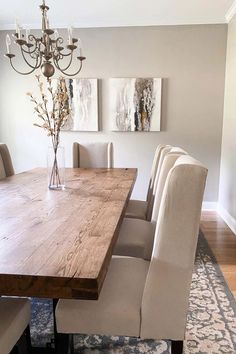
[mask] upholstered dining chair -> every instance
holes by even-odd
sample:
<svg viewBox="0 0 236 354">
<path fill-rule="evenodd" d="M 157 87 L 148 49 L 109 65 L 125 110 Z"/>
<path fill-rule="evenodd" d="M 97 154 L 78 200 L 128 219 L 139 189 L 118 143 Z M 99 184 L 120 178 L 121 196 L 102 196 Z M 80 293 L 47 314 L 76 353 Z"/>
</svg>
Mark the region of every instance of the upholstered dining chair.
<svg viewBox="0 0 236 354">
<path fill-rule="evenodd" d="M 140 200 L 130 200 L 127 206 L 125 217 L 130 218 L 135 218 L 145 220 L 147 219 L 147 214 L 151 213 L 150 209 L 152 209 L 152 201 L 154 190 L 153 192 L 155 181 L 157 178 L 158 180 L 159 170 L 162 163 L 165 155 L 170 151 L 172 147 L 169 145 L 158 145 L 158 146 L 155 153 L 149 185 L 146 201 Z"/>
<path fill-rule="evenodd" d="M 164 189 L 155 234 L 155 239 L 151 261 L 130 257 L 113 257 L 98 301 L 74 300 L 59 300 L 55 312 L 57 329 L 56 338 L 58 354 L 65 353 L 65 346 L 69 344 L 69 334 L 79 333 L 138 337 L 144 339 L 164 339 L 171 340 L 171 354 L 182 354 L 184 340 L 190 288 L 198 234 L 202 200 L 207 173 L 207 169 L 198 162 L 189 156 L 181 156 L 170 171 Z"/>
<path fill-rule="evenodd" d="M 79 167 L 86 168 L 113 168 L 113 144 L 110 142 L 103 143 L 101 142 L 81 144 L 74 141 L 73 146 L 73 167 L 75 168 Z"/>
<path fill-rule="evenodd" d="M 8 148 L 6 144 L 0 143 L 0 179 L 1 179 L 14 175 L 14 170 L 10 154 Z"/>
<path fill-rule="evenodd" d="M 29 329 L 30 315 L 30 300 L 23 298 L 15 298 L 1 297 L 0 300 L 0 354 L 9 354 L 15 346 L 16 352 L 23 353 L 20 348 L 23 347 L 28 349 L 28 353 L 30 353 L 31 344 L 30 343 L 30 333 Z M 19 348 L 19 351 L 16 349 Z"/>
<path fill-rule="evenodd" d="M 184 150 L 177 148 L 173 148 L 164 158 L 161 168 L 159 172 L 159 177 L 156 181 L 155 190 L 156 190 L 154 200 L 151 221 L 144 220 L 131 218 L 124 218 L 119 233 L 118 239 L 115 247 L 113 253 L 115 255 L 135 257 L 142 258 L 146 260 L 150 260 L 152 252 L 154 239 L 155 229 L 160 207 L 160 204 L 166 180 L 169 172 L 179 157 L 187 154 Z"/>
</svg>

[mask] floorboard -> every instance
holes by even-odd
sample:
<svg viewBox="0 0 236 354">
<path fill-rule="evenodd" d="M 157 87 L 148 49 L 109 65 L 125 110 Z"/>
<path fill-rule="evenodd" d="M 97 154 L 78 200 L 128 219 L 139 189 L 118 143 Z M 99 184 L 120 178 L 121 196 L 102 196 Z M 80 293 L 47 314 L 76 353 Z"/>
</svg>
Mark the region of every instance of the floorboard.
<svg viewBox="0 0 236 354">
<path fill-rule="evenodd" d="M 230 229 L 227 225 L 217 213 L 212 211 L 203 211 L 201 218 L 201 228 L 215 256 L 227 283 L 236 300 L 236 236 Z"/>
</svg>

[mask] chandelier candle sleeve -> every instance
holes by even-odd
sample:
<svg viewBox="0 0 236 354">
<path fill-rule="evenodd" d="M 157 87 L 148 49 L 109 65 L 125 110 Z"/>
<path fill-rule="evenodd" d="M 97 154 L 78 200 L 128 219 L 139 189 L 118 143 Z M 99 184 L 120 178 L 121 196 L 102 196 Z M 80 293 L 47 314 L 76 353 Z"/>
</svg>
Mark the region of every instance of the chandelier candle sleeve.
<svg viewBox="0 0 236 354">
<path fill-rule="evenodd" d="M 7 53 L 10 54 L 10 50 L 11 40 L 9 35 L 7 33 L 6 37 L 6 41 Z"/>
<path fill-rule="evenodd" d="M 15 54 L 10 52 L 10 43 L 6 41 L 7 47 L 7 52 L 5 55 L 9 60 L 12 67 L 16 72 L 23 75 L 27 75 L 32 73 L 36 70 L 40 68 L 44 76 L 49 78 L 55 74 L 56 70 L 69 77 L 78 75 L 82 68 L 83 62 L 86 58 L 79 51 L 79 56 L 73 56 L 74 52 L 78 47 L 77 43 L 79 39 L 73 38 L 71 26 L 68 30 L 68 42 L 66 41 L 59 35 L 57 30 L 50 29 L 49 22 L 47 15 L 49 9 L 44 0 L 41 6 L 40 4 L 40 9 L 42 13 L 42 37 L 37 37 L 31 33 L 29 29 L 26 29 L 25 35 L 21 33 L 21 29 L 16 19 L 16 31 L 14 35 L 15 39 L 14 42 L 19 48 L 24 61 L 29 69 L 27 71 L 23 72 L 17 69 L 14 65 L 13 60 L 16 56 Z M 74 67 L 73 63 L 74 59 L 78 61 L 79 64 L 75 72 L 70 72 L 69 68 Z"/>
</svg>

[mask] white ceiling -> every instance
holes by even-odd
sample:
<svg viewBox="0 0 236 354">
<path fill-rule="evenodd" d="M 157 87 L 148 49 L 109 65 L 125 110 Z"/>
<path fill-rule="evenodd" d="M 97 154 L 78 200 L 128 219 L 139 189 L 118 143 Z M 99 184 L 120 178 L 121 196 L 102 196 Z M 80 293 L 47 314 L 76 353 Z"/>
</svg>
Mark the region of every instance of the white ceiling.
<svg viewBox="0 0 236 354">
<path fill-rule="evenodd" d="M 61 28 L 71 25 L 74 27 L 87 27 L 132 26 L 161 25 L 194 24 L 226 23 L 226 15 L 234 5 L 234 0 L 46 0 L 46 4 L 50 5 L 49 17 L 51 26 Z M 31 28 L 41 28 L 41 16 L 38 7 L 42 0 L 0 0 L 0 29 L 13 29 L 15 18 L 18 18 L 20 23 Z"/>
</svg>

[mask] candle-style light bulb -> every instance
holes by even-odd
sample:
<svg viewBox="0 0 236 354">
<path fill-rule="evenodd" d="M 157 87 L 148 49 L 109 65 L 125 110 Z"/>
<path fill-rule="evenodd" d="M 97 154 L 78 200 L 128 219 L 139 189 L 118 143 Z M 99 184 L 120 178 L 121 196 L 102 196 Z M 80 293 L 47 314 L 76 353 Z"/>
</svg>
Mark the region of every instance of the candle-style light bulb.
<svg viewBox="0 0 236 354">
<path fill-rule="evenodd" d="M 59 33 L 57 29 L 54 31 L 54 40 L 57 40 L 59 37 Z"/>
<path fill-rule="evenodd" d="M 81 57 L 83 56 L 82 43 L 80 37 L 78 40 L 78 56 Z"/>
<path fill-rule="evenodd" d="M 18 34 L 18 38 L 19 40 L 21 36 L 20 27 L 18 21 L 18 19 L 15 20 L 16 32 L 17 36 Z"/>
<path fill-rule="evenodd" d="M 72 37 L 73 30 L 72 27 L 69 27 L 68 30 L 68 41 L 69 45 L 72 45 L 73 44 Z"/>
<path fill-rule="evenodd" d="M 7 33 L 6 38 L 6 40 L 7 54 L 10 54 L 10 50 L 11 40 L 9 35 Z"/>
<path fill-rule="evenodd" d="M 30 29 L 28 28 L 26 28 L 26 42 L 29 43 Z"/>
</svg>

